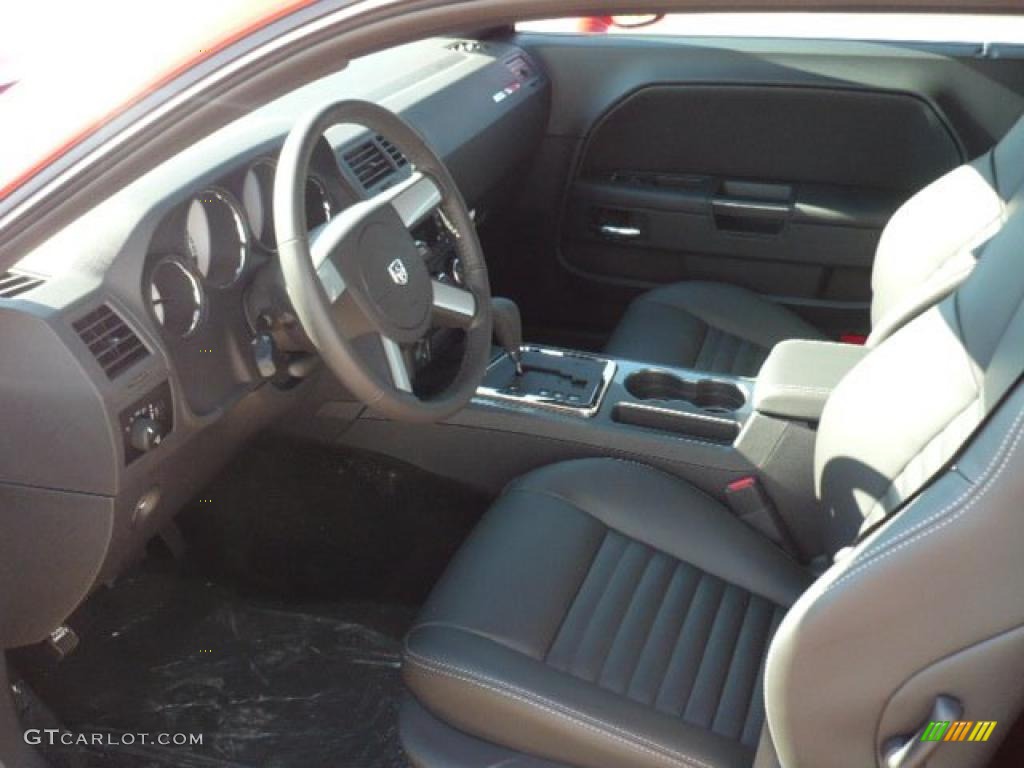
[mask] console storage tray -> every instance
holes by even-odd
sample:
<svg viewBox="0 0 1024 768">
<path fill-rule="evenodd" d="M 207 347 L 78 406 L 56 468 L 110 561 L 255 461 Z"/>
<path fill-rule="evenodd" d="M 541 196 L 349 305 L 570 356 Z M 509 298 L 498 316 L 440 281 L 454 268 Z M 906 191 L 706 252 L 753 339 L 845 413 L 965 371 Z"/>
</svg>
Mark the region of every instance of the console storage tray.
<svg viewBox="0 0 1024 768">
<path fill-rule="evenodd" d="M 740 426 L 735 420 L 703 415 L 686 411 L 624 402 L 620 402 L 613 407 L 612 418 L 616 422 L 694 437 L 714 442 L 732 443 L 739 434 Z"/>
</svg>

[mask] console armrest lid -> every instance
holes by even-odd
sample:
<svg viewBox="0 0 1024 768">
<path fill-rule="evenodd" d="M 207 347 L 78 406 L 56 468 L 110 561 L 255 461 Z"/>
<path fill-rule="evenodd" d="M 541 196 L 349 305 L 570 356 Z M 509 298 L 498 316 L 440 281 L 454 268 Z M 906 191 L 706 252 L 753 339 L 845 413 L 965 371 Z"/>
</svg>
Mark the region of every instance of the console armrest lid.
<svg viewBox="0 0 1024 768">
<path fill-rule="evenodd" d="M 840 343 L 804 340 L 788 340 L 775 345 L 761 369 L 754 389 L 753 406 L 758 412 L 793 419 L 818 421 L 830 394 L 839 382 L 869 351 L 867 347 Z"/>
</svg>

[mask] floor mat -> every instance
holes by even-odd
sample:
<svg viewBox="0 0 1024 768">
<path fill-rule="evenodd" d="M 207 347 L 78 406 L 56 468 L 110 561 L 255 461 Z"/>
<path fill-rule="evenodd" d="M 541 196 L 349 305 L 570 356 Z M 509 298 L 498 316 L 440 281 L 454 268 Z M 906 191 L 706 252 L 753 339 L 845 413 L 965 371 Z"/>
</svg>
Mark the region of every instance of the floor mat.
<svg viewBox="0 0 1024 768">
<path fill-rule="evenodd" d="M 354 768 L 399 768 L 407 765 L 397 739 L 396 708 L 402 689 L 399 669 L 401 637 L 413 616 L 414 608 L 380 604 L 298 605 L 239 597 L 225 587 L 173 574 L 142 573 L 94 596 L 71 623 L 83 639 L 77 651 L 58 665 L 17 664 L 26 682 L 72 733 L 110 733 L 116 741 L 122 733 L 201 733 L 201 746 L 105 746 L 101 748 L 49 748 L 43 755 L 62 768 L 165 766 L 216 768 L 350 766 Z"/>
</svg>

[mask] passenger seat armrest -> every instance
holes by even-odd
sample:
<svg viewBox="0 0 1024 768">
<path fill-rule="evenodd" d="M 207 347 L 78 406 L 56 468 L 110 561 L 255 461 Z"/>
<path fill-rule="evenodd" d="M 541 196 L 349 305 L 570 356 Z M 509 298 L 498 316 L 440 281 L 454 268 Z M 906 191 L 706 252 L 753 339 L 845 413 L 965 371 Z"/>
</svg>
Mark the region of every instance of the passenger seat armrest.
<svg viewBox="0 0 1024 768">
<path fill-rule="evenodd" d="M 758 412 L 779 417 L 817 422 L 831 393 L 842 379 L 869 351 L 867 347 L 850 344 L 804 340 L 787 340 L 776 345 L 762 367 L 754 389 L 753 406 Z"/>
</svg>

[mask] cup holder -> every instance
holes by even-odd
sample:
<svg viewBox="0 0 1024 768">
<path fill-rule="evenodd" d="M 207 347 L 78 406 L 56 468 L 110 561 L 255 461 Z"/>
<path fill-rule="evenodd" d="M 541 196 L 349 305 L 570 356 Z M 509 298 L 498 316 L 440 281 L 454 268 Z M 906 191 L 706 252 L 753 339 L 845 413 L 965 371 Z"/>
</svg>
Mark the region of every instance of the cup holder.
<svg viewBox="0 0 1024 768">
<path fill-rule="evenodd" d="M 743 406 L 747 402 L 740 388 L 731 383 L 709 379 L 690 380 L 682 378 L 670 372 L 651 369 L 647 369 L 630 374 L 624 382 L 626 390 L 634 397 L 639 400 L 686 401 L 705 411 L 712 413 L 731 413 Z"/>
</svg>

